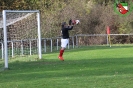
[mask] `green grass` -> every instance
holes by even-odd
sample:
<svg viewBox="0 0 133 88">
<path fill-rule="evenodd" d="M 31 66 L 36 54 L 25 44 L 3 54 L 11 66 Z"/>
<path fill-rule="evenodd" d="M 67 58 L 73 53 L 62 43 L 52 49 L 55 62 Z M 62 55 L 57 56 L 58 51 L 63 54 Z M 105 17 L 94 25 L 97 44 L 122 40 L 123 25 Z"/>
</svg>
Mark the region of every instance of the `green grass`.
<svg viewBox="0 0 133 88">
<path fill-rule="evenodd" d="M 57 55 L 58 57 L 58 52 L 51 53 L 43 55 L 43 59 L 39 60 L 35 57 L 37 56 L 29 56 L 18 58 L 16 58 L 9 60 L 9 66 L 10 70 L 1 71 L 0 74 L 0 88 L 133 88 L 133 47 L 131 46 L 120 46 L 122 47 L 116 46 L 111 47 L 101 46 L 92 46 L 88 47 L 85 47 L 76 49 L 66 50 L 64 54 L 65 61 L 63 62 L 58 60 Z"/>
</svg>

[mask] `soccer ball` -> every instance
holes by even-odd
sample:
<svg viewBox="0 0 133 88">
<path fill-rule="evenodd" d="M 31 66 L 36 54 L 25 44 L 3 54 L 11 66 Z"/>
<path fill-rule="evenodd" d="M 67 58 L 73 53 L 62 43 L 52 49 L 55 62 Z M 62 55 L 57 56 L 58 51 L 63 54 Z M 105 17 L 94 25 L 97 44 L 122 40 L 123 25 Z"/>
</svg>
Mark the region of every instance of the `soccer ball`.
<svg viewBox="0 0 133 88">
<path fill-rule="evenodd" d="M 75 24 L 73 25 L 78 24 L 80 23 L 80 20 L 72 20 L 72 24 Z"/>
<path fill-rule="evenodd" d="M 80 22 L 80 20 L 75 20 L 76 24 L 79 24 Z"/>
</svg>

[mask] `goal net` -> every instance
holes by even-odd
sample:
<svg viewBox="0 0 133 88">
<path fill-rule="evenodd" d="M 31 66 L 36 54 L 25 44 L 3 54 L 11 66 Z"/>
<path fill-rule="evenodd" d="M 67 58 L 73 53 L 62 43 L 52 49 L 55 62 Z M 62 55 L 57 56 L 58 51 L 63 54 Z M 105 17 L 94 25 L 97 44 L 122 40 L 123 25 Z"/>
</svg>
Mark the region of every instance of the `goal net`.
<svg viewBox="0 0 133 88">
<path fill-rule="evenodd" d="M 38 10 L 34 11 L 19 11 L 9 10 L 5 10 L 4 9 L 3 14 L 0 15 L 0 34 L 1 32 L 0 41 L 1 52 L 0 55 L 1 59 L 4 59 L 5 63 L 5 68 L 8 68 L 8 59 L 14 57 L 18 56 L 22 56 L 29 55 L 38 54 L 38 57 L 41 58 L 41 40 L 40 23 L 40 14 Z"/>
</svg>

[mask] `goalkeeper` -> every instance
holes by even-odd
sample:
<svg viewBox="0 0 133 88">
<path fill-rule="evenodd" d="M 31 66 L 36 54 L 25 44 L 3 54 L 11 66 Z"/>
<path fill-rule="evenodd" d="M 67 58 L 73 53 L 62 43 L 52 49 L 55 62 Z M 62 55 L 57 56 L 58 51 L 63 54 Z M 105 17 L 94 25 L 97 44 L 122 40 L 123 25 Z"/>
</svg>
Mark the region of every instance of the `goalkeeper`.
<svg viewBox="0 0 133 88">
<path fill-rule="evenodd" d="M 61 41 L 61 47 L 60 52 L 58 58 L 62 61 L 64 61 L 63 54 L 66 47 L 69 41 L 69 30 L 72 30 L 74 25 L 75 24 L 71 21 L 73 20 L 69 20 L 69 24 L 68 26 L 66 22 L 64 22 L 62 23 L 61 28 L 61 35 L 62 33 L 61 38 L 62 36 Z"/>
</svg>

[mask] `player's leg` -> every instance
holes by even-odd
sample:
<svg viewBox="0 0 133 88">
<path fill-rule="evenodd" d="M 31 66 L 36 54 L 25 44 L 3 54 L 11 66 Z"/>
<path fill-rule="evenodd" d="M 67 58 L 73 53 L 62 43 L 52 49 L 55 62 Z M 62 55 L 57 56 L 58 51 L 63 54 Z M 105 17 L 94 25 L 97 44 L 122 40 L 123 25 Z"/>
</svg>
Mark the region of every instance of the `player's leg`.
<svg viewBox="0 0 133 88">
<path fill-rule="evenodd" d="M 64 61 L 63 54 L 66 47 L 68 43 L 68 39 L 61 39 L 61 46 L 60 53 L 58 58 L 63 61 Z"/>
<path fill-rule="evenodd" d="M 59 56 L 62 57 L 65 49 L 63 46 L 60 50 L 60 52 Z"/>
</svg>

